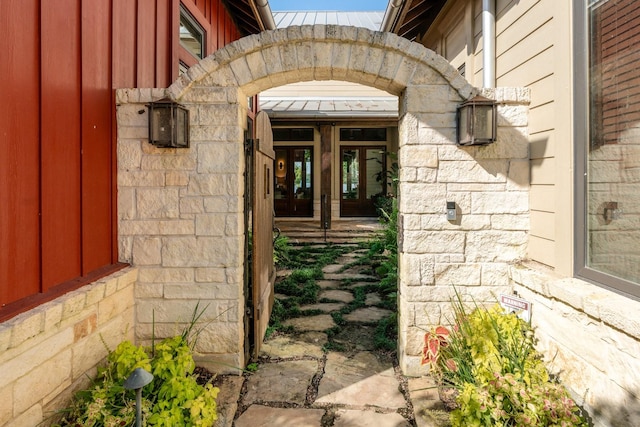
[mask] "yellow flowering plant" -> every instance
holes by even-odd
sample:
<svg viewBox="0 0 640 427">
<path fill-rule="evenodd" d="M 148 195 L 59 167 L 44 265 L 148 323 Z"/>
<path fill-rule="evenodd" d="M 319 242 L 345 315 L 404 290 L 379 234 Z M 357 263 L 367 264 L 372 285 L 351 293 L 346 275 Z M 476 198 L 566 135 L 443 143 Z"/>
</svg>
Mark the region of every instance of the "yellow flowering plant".
<svg viewBox="0 0 640 427">
<path fill-rule="evenodd" d="M 150 347 L 136 346 L 129 341 L 123 341 L 114 350 L 109 352 L 105 366 L 99 368 L 98 374 L 88 389 L 77 392 L 71 407 L 63 411 L 60 420 L 53 426 L 62 427 L 70 426 L 101 427 L 130 426 L 135 424 L 135 392 L 124 388 L 125 379 L 137 368 L 142 368 L 153 374 L 154 378 L 151 383 L 142 389 L 141 412 L 143 425 L 161 427 L 183 426 L 188 427 L 212 427 L 217 418 L 217 410 L 216 399 L 219 389 L 210 383 L 200 384 L 195 369 L 196 365 L 193 356 L 193 348 L 200 331 L 194 327 L 206 308 L 200 311 L 197 304 L 192 319 L 181 335 L 167 338 Z"/>
<path fill-rule="evenodd" d="M 458 292 L 453 303 L 454 321 L 450 330 L 441 325 L 426 333 L 422 362 L 431 366 L 431 370 L 441 385 L 453 387 L 457 390 L 456 407 L 451 414 L 452 426 L 504 427 L 527 426 L 587 426 L 586 422 L 580 415 L 580 410 L 564 388 L 556 381 L 551 379 L 540 354 L 535 348 L 535 336 L 531 325 L 511 313 L 507 313 L 498 305 L 486 308 L 475 305 L 469 313 L 465 307 Z"/>
</svg>

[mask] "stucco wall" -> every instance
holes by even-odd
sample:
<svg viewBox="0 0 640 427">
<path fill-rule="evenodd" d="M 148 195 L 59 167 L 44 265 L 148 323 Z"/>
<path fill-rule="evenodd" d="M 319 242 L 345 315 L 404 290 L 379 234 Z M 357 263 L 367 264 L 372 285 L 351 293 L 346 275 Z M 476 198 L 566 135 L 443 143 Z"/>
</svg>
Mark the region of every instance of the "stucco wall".
<svg viewBox="0 0 640 427">
<path fill-rule="evenodd" d="M 137 276 L 137 269 L 129 268 L 113 274 L 4 322 L 0 326 L 0 426 L 35 426 L 52 416 L 54 412 L 68 406 L 72 393 L 85 387 L 96 374 L 97 365 L 123 340 L 133 340 L 134 324 L 134 286 Z"/>
</svg>

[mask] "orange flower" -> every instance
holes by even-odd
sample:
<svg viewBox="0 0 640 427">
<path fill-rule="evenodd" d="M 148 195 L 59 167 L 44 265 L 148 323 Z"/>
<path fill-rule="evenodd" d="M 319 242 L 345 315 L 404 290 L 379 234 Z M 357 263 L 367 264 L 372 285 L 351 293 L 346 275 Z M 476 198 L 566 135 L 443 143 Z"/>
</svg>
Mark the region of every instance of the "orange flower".
<svg viewBox="0 0 640 427">
<path fill-rule="evenodd" d="M 447 338 L 449 335 L 449 330 L 443 326 L 437 326 L 435 329 L 425 334 L 425 344 L 423 348 L 422 355 L 421 364 L 434 364 L 438 361 L 440 347 L 443 347 L 447 345 Z"/>
<path fill-rule="evenodd" d="M 457 372 L 458 368 L 456 363 L 453 359 L 449 359 L 445 361 L 445 365 L 449 371 L 453 372 Z"/>
</svg>

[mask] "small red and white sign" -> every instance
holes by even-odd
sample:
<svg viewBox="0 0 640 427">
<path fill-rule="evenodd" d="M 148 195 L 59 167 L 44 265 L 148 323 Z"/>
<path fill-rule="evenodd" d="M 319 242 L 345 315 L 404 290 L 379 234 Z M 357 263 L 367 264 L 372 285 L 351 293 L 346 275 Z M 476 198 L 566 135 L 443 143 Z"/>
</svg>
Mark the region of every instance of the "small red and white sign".
<svg viewBox="0 0 640 427">
<path fill-rule="evenodd" d="M 515 313 L 526 322 L 529 322 L 531 318 L 531 302 L 525 300 L 511 295 L 500 294 L 500 304 L 507 312 L 511 312 Z"/>
</svg>

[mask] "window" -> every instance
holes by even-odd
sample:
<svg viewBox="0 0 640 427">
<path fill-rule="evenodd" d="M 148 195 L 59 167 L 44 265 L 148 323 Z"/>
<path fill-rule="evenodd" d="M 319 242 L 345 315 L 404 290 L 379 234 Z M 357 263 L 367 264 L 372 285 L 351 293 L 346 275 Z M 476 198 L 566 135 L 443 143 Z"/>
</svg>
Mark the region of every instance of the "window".
<svg viewBox="0 0 640 427">
<path fill-rule="evenodd" d="M 340 128 L 340 141 L 387 141 L 387 128 Z"/>
<path fill-rule="evenodd" d="M 206 36 L 205 30 L 185 7 L 184 5 L 180 5 L 180 44 L 183 47 L 196 58 L 201 59 L 205 57 L 206 48 L 205 44 Z"/>
<path fill-rule="evenodd" d="M 458 67 L 458 72 L 459 72 L 461 76 L 465 77 L 466 69 L 466 64 L 463 64 Z"/>
<path fill-rule="evenodd" d="M 576 212 L 581 212 L 576 222 L 577 228 L 576 266 L 578 275 L 631 295 L 640 296 L 640 66 L 640 50 L 636 49 L 640 38 L 640 14 L 636 13 L 637 5 L 635 0 L 584 0 L 578 3 L 575 13 L 576 31 L 576 74 L 575 126 L 577 185 Z"/>
<path fill-rule="evenodd" d="M 273 128 L 273 137 L 274 141 L 314 141 L 314 128 Z"/>
<path fill-rule="evenodd" d="M 182 74 L 187 72 L 189 67 L 189 66 L 184 63 L 183 61 L 179 61 L 179 73 Z"/>
</svg>

